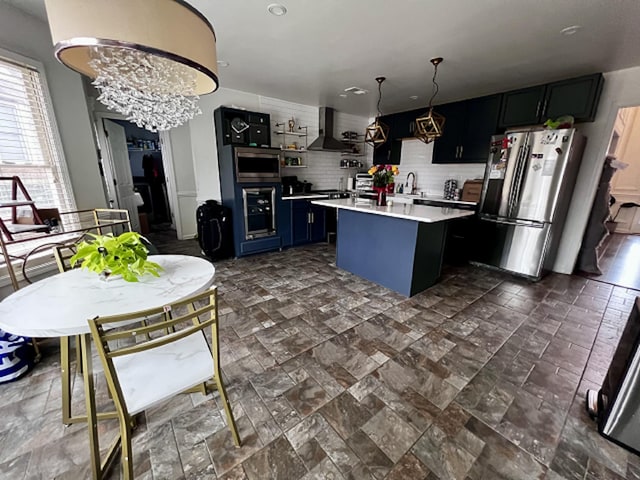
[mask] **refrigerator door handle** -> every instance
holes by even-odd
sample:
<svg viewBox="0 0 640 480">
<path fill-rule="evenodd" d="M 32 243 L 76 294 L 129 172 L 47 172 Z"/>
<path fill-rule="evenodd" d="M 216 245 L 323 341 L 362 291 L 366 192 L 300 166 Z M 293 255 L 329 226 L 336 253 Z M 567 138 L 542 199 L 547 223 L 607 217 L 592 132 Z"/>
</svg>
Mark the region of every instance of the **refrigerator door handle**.
<svg viewBox="0 0 640 480">
<path fill-rule="evenodd" d="M 518 179 L 519 171 L 522 159 L 522 154 L 524 150 L 525 145 L 521 145 L 518 149 L 518 153 L 515 160 L 515 166 L 513 170 L 511 181 L 509 186 L 508 195 L 506 216 L 513 216 L 514 195 L 517 187 L 517 183 Z"/>
<path fill-rule="evenodd" d="M 481 215 L 480 218 L 482 220 L 494 223 L 516 226 L 522 226 L 538 228 L 542 229 L 545 225 L 544 223 L 532 221 L 524 220 L 518 220 L 498 217 L 494 217 L 485 215 Z"/>
<path fill-rule="evenodd" d="M 512 200 L 509 207 L 509 216 L 515 216 L 515 210 L 516 210 L 520 200 L 522 189 L 522 185 L 531 148 L 529 144 L 526 144 L 523 148 L 522 155 L 518 164 L 515 178 L 513 183 Z"/>
</svg>

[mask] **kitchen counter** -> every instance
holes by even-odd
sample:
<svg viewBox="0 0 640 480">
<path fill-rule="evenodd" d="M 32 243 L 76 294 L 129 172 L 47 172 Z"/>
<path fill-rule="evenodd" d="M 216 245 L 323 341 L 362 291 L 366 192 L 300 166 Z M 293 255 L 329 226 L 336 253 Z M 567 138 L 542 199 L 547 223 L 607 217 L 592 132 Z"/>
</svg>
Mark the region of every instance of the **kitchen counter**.
<svg viewBox="0 0 640 480">
<path fill-rule="evenodd" d="M 324 194 L 302 193 L 298 193 L 296 194 L 285 196 L 284 194 L 282 197 L 283 200 L 296 200 L 303 199 L 307 200 L 314 199 L 328 199 L 328 195 Z"/>
<path fill-rule="evenodd" d="M 382 207 L 377 207 L 373 201 L 369 203 L 358 203 L 352 198 L 335 200 L 324 199 L 312 201 L 314 204 L 341 209 L 357 211 L 363 213 L 373 214 L 426 223 L 435 223 L 454 219 L 474 215 L 473 211 L 442 207 L 436 207 L 420 205 L 404 204 L 395 204 Z"/>
<path fill-rule="evenodd" d="M 424 196 L 416 194 L 399 194 L 397 193 L 392 196 L 388 196 L 387 199 L 391 198 L 392 199 L 397 197 L 404 198 L 408 198 L 414 200 L 420 200 L 435 201 L 445 203 L 472 206 L 477 206 L 478 202 L 473 202 L 458 200 L 445 200 L 442 196 L 432 195 L 428 195 Z"/>
<path fill-rule="evenodd" d="M 312 204 L 336 208 L 338 212 L 336 258 L 336 266 L 408 297 L 415 295 L 435 284 L 440 278 L 445 243 L 449 221 L 474 215 L 473 211 L 442 207 L 406 204 L 395 204 L 380 208 L 373 203 L 356 203 L 355 199 L 311 200 Z"/>
</svg>

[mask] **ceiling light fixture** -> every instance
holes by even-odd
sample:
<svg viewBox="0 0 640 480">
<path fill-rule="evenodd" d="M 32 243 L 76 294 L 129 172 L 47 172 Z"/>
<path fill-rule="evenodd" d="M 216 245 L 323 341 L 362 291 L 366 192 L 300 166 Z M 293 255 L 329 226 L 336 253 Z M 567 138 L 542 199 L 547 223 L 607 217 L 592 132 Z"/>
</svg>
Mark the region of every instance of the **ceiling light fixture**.
<svg viewBox="0 0 640 480">
<path fill-rule="evenodd" d="M 225 68 L 230 66 L 230 63 L 226 61 L 217 61 L 217 65 L 220 67 Z"/>
<path fill-rule="evenodd" d="M 267 6 L 268 12 L 275 16 L 283 16 L 287 13 L 287 9 L 284 5 L 277 3 L 273 3 Z"/>
<path fill-rule="evenodd" d="M 562 29 L 560 32 L 561 34 L 566 36 L 570 36 L 575 34 L 583 28 L 579 25 L 574 25 Z"/>
<path fill-rule="evenodd" d="M 182 124 L 201 113 L 197 96 L 214 92 L 219 87 L 216 52 L 216 37 L 211 25 L 203 15 L 182 0 L 112 0 L 108 2 L 101 0 L 46 0 L 47 14 L 57 59 L 66 66 L 92 79 L 100 94 L 98 100 L 140 126 L 152 131 L 166 130 Z"/>
<path fill-rule="evenodd" d="M 432 78 L 433 88 L 433 92 L 429 102 L 429 110 L 417 118 L 416 119 L 416 130 L 415 137 L 427 144 L 442 136 L 445 121 L 445 117 L 439 114 L 433 110 L 432 103 L 439 91 L 439 86 L 436 80 L 438 65 L 444 60 L 441 57 L 431 58 L 430 62 L 434 65 L 434 73 Z"/>
<path fill-rule="evenodd" d="M 387 141 L 389 132 L 389 127 L 380 120 L 382 113 L 380 109 L 380 105 L 382 97 L 382 91 L 381 84 L 385 81 L 386 77 L 378 77 L 375 79 L 378 83 L 378 88 L 379 96 L 377 104 L 377 116 L 374 122 L 367 127 L 365 133 L 365 142 L 371 145 L 376 149 Z"/>
<path fill-rule="evenodd" d="M 413 95 L 409 97 L 410 100 L 414 100 L 414 101 L 418 99 L 419 97 L 417 95 Z"/>
<path fill-rule="evenodd" d="M 343 98 L 347 98 L 348 96 L 347 94 L 343 93 L 338 95 Z"/>
</svg>

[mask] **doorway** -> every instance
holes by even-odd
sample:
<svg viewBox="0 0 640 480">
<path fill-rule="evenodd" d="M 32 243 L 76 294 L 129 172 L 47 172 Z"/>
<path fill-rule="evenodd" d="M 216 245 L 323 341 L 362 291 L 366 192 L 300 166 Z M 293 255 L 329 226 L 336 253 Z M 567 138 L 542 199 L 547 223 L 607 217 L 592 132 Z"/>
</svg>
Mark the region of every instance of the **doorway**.
<svg viewBox="0 0 640 480">
<path fill-rule="evenodd" d="M 604 237 L 596 247 L 597 263 L 591 269 L 581 266 L 590 278 L 627 288 L 640 289 L 640 271 L 637 267 L 640 262 L 640 106 L 619 108 L 612 133 L 602 179 L 592 211 L 592 219 L 605 218 L 603 233 Z"/>
<path fill-rule="evenodd" d="M 104 115 L 97 115 L 98 137 L 101 149 L 107 199 L 111 208 L 123 208 L 129 211 L 133 228 L 144 235 L 157 234 L 174 240 L 178 237 L 175 228 L 171 192 L 166 172 L 166 163 L 171 161 L 163 151 L 164 135 L 151 132 L 123 119 Z"/>
</svg>

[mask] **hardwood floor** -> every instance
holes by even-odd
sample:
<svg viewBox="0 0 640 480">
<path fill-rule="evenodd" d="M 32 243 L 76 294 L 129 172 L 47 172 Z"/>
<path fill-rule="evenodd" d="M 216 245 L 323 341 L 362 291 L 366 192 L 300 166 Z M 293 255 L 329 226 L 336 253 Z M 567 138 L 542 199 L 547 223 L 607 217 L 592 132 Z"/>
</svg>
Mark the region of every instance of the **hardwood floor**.
<svg viewBox="0 0 640 480">
<path fill-rule="evenodd" d="M 599 265 L 603 275 L 585 275 L 589 278 L 618 286 L 635 289 L 640 289 L 640 235 L 616 234 L 612 234 L 605 245 L 599 260 Z"/>
</svg>

